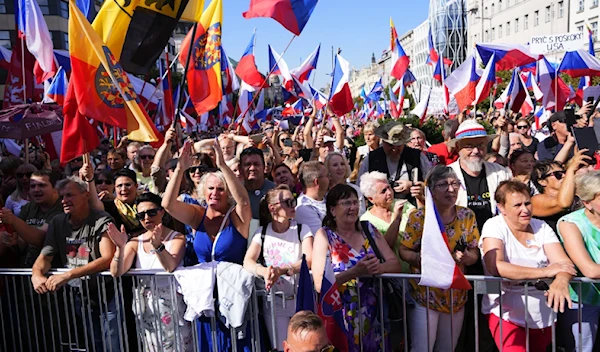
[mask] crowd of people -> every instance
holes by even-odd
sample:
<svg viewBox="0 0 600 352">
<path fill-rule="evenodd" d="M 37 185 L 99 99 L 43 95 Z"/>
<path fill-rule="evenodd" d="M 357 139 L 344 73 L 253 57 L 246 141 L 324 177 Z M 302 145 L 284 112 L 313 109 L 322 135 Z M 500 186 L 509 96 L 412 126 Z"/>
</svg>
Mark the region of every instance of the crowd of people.
<svg viewBox="0 0 600 352">
<path fill-rule="evenodd" d="M 119 141 L 103 140 L 95 152 L 71 161 L 63 168 L 44 153 L 31 153 L 30 160 L 5 155 L 0 162 L 2 206 L 0 220 L 5 226 L 0 235 L 0 266 L 32 269 L 32 289 L 41 296 L 67 287 L 75 291 L 75 314 L 80 314 L 85 294 L 91 302 L 92 334 L 85 335 L 100 351 L 107 344 L 120 351 L 119 325 L 126 329 L 130 351 L 138 349 L 138 331 L 142 350 L 229 351 L 235 343 L 238 351 L 252 351 L 250 333 L 232 337 L 228 325 L 220 318 L 215 326 L 205 315 L 191 323 L 182 318 L 186 305 L 185 296 L 173 294 L 167 277 L 133 279 L 124 275 L 130 269 L 160 269 L 171 272 L 212 263 L 232 263 L 264 285 L 267 291 L 276 291 L 274 309 L 265 301 L 260 310 L 265 322 L 275 321 L 277 337 L 270 328 L 265 329 L 265 349 L 294 351 L 311 336 L 311 351 L 333 351 L 317 317 L 307 312 L 295 315 L 296 295 L 303 258 L 312 272 L 315 292 L 321 294 L 324 272 L 332 270 L 337 281 L 349 351 L 400 350 L 405 343 L 413 351 L 480 351 L 544 351 L 552 342 L 552 327 L 557 326 L 558 345 L 568 350 L 593 351 L 600 315 L 600 284 L 570 284 L 572 277 L 600 278 L 600 166 L 587 150 L 579 150 L 567 126 L 565 111 L 554 112 L 547 124 L 547 134 L 532 131 L 532 119 L 498 110 L 483 117 L 462 116 L 440 120 L 444 142 L 431 145 L 422 130 L 396 121 L 345 122 L 332 115 L 321 125 L 312 114 L 303 125 L 284 131 L 268 120 L 262 124 L 260 133 L 245 136 L 229 130 L 178 137 L 175 127 L 166 131 L 164 144 L 157 149 L 125 138 Z M 421 247 L 426 211 L 426 193 L 430 194 L 447 237 L 448 247 L 461 272 L 506 278 L 499 290 L 476 294 L 471 291 L 422 287 L 413 279 L 405 288 L 407 337 L 392 322 L 388 308 L 382 319 L 379 307 L 393 304 L 380 295 L 379 273 L 421 273 Z M 125 312 L 115 315 L 120 297 L 109 294 L 102 300 L 89 276 L 104 271 L 122 279 Z M 590 109 L 587 105 L 578 111 L 580 125 Z M 53 268 L 68 268 L 65 272 L 47 275 Z M 365 144 L 358 147 L 359 136 L 363 136 Z M 39 299 L 40 310 L 48 303 Z"/>
</svg>

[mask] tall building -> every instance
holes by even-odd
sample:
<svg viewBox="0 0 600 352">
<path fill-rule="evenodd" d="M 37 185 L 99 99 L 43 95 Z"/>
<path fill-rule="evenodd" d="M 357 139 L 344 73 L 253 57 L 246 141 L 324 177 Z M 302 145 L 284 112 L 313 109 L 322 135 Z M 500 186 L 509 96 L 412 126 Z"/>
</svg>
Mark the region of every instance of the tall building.
<svg viewBox="0 0 600 352">
<path fill-rule="evenodd" d="M 571 32 L 584 32 L 587 36 L 587 31 L 586 24 L 594 32 L 594 42 L 598 43 L 598 27 L 600 15 L 600 11 L 599 0 L 570 0 L 569 16 L 566 17 L 570 19 L 569 28 Z M 600 51 L 599 45 L 594 45 L 596 52 Z M 586 39 L 586 49 L 588 46 L 588 42 Z"/>
<path fill-rule="evenodd" d="M 433 85 L 433 66 L 426 64 L 429 53 L 428 41 L 429 25 L 429 20 L 427 19 L 412 30 L 413 36 L 412 54 L 410 58 L 411 63 L 410 68 L 416 78 L 418 83 L 425 84 L 430 86 Z"/>
<path fill-rule="evenodd" d="M 469 36 L 469 48 L 473 48 L 476 43 L 505 43 L 528 44 L 533 36 L 568 33 L 576 31 L 576 28 L 569 28 L 569 16 L 574 14 L 573 7 L 579 3 L 586 2 L 590 3 L 597 0 L 479 0 L 468 0 L 467 6 L 468 10 Z M 570 15 L 568 5 L 569 1 L 572 5 Z M 599 13 L 597 9 L 594 16 L 598 17 Z M 580 21 L 583 22 L 583 13 Z"/>
<path fill-rule="evenodd" d="M 434 46 L 440 55 L 453 61 L 451 71 L 457 67 L 466 59 L 468 42 L 467 33 L 468 28 L 466 6 L 466 0 L 430 0 L 429 19 Z"/>
</svg>

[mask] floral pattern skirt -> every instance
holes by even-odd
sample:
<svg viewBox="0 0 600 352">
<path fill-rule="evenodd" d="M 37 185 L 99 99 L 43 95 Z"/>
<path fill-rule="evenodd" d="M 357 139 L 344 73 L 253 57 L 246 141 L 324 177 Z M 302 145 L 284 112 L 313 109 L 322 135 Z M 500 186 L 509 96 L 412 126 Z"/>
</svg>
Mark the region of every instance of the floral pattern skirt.
<svg viewBox="0 0 600 352">
<path fill-rule="evenodd" d="M 150 287 L 141 285 L 134 294 L 133 310 L 138 320 L 137 324 L 140 328 L 139 333 L 142 337 L 143 351 L 157 352 L 160 351 L 193 351 L 194 345 L 191 324 L 183 319 L 186 308 L 182 295 L 175 293 L 175 299 L 172 299 L 171 292 L 171 287 L 155 287 L 154 291 Z"/>
</svg>

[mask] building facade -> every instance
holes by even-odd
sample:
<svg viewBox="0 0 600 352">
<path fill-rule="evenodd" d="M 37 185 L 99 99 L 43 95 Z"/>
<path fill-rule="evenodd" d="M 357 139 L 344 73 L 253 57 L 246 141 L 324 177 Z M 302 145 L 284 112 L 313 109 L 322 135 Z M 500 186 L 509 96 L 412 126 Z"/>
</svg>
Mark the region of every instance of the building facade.
<svg viewBox="0 0 600 352">
<path fill-rule="evenodd" d="M 369 93 L 368 91 L 377 81 L 381 76 L 382 80 L 382 84 L 384 79 L 383 76 L 389 76 L 389 71 L 385 72 L 382 66 L 379 65 L 374 53 L 373 52 L 370 64 L 366 66 L 359 69 L 353 67 L 350 72 L 349 82 L 349 86 L 353 97 L 358 97 L 364 85 L 367 94 Z"/>
<path fill-rule="evenodd" d="M 600 0 L 570 0 L 569 24 L 570 32 L 583 32 L 587 34 L 587 26 L 593 31 L 595 45 L 593 46 L 597 54 L 600 49 L 598 44 L 598 27 L 600 19 L 600 5 L 599 7 Z M 586 49 L 588 46 L 588 41 L 586 41 Z"/>
<path fill-rule="evenodd" d="M 466 0 L 430 0 L 429 19 L 433 43 L 438 53 L 445 58 L 449 59 L 453 62 L 450 70 L 453 70 L 461 64 L 466 58 L 468 49 L 468 28 L 466 7 Z"/>
<path fill-rule="evenodd" d="M 533 36 L 574 32 L 577 28 L 570 28 L 569 17 L 573 15 L 573 11 L 569 11 L 569 1 L 572 8 L 579 2 L 590 2 L 598 0 L 467 0 L 468 18 L 468 36 L 469 48 L 474 48 L 475 43 L 505 43 L 528 44 Z"/>
<path fill-rule="evenodd" d="M 413 53 L 410 58 L 410 68 L 416 78 L 418 83 L 432 86 L 434 81 L 433 78 L 433 66 L 426 64 L 429 53 L 428 41 L 429 25 L 429 20 L 427 19 L 412 30 L 413 34 L 413 46 L 412 51 Z"/>
</svg>

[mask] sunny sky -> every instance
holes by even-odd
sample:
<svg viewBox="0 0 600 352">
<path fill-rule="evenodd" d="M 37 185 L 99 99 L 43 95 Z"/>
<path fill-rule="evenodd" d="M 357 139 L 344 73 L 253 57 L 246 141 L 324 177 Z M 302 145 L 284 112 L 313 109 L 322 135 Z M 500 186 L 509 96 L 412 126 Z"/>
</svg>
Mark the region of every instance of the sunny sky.
<svg viewBox="0 0 600 352">
<path fill-rule="evenodd" d="M 382 52 L 389 44 L 389 19 L 391 15 L 400 35 L 415 27 L 427 18 L 429 1 L 423 0 L 321 0 L 317 5 L 307 25 L 299 37 L 294 40 L 284 57 L 290 69 L 298 66 L 321 42 L 321 51 L 315 80 L 315 87 L 320 88 L 328 84 L 330 79 L 326 76 L 331 72 L 331 47 L 341 47 L 343 56 L 354 67 L 359 68 L 369 63 L 373 51 L 378 59 Z M 250 39 L 253 29 L 257 28 L 257 39 L 255 54 L 259 70 L 264 73 L 268 70 L 268 47 L 269 43 L 280 55 L 293 35 L 274 20 L 264 18 L 244 19 L 241 14 L 248 9 L 249 0 L 230 0 L 224 2 L 223 36 L 222 42 L 228 56 L 237 61 L 243 53 Z"/>
</svg>

